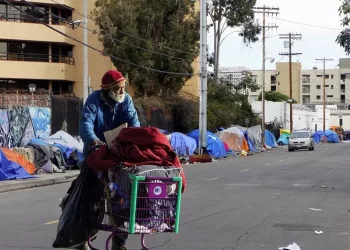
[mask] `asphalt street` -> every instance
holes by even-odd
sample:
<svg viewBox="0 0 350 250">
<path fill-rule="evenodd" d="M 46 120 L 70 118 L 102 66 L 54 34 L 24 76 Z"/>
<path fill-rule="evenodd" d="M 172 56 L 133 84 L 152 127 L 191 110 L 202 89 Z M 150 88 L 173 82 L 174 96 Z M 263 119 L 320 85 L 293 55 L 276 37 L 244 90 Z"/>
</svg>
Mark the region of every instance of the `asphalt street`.
<svg viewBox="0 0 350 250">
<path fill-rule="evenodd" d="M 151 249 L 166 249 L 171 250 L 186 249 L 251 250 L 255 249 L 274 250 L 294 242 L 298 244 L 302 250 L 341 250 L 350 249 L 350 144 L 342 144 L 317 146 L 315 151 L 306 151 L 288 152 L 284 148 L 243 158 L 232 158 L 209 164 L 187 165 L 185 169 L 188 181 L 188 188 L 183 197 L 180 231 L 179 235 L 165 234 L 146 237 L 148 245 Z M 56 232 L 57 222 L 60 212 L 58 203 L 70 184 L 55 185 L 0 194 L 0 250 L 15 250 L 50 249 Z M 128 243 L 128 249 L 140 249 L 139 237 L 133 236 Z M 101 250 L 107 234 L 101 233 L 95 243 Z M 324 233 L 319 235 L 314 232 L 321 231 Z"/>
</svg>

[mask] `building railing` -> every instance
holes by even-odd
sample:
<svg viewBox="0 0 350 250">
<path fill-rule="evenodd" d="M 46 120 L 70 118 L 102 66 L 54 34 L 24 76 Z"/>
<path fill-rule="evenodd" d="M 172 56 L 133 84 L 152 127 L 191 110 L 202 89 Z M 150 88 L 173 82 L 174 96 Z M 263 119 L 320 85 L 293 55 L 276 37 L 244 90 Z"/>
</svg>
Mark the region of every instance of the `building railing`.
<svg viewBox="0 0 350 250">
<path fill-rule="evenodd" d="M 44 22 L 47 24 L 49 24 L 49 19 L 51 19 L 47 16 L 46 16 L 42 18 L 36 18 L 40 20 L 41 21 L 35 20 L 29 16 L 28 17 L 23 14 L 12 14 L 0 13 L 0 21 L 20 22 L 31 23 L 40 23 L 40 21 Z"/>
<path fill-rule="evenodd" d="M 341 89 L 341 93 L 345 93 L 345 89 Z"/>
<path fill-rule="evenodd" d="M 66 56 L 54 55 L 42 54 L 22 53 L 1 53 L 0 51 L 0 60 L 17 61 L 41 62 L 58 63 L 63 63 L 72 65 L 76 64 L 74 58 Z"/>
<path fill-rule="evenodd" d="M 308 87 L 307 89 L 303 88 L 302 90 L 302 94 L 310 94 L 310 90 Z"/>
<path fill-rule="evenodd" d="M 42 18 L 36 18 L 39 20 L 35 20 L 29 16 L 28 17 L 23 14 L 12 14 L 0 13 L 0 21 L 16 22 L 31 23 L 39 23 L 43 22 L 47 24 L 58 25 L 66 26 L 71 28 L 72 27 L 70 23 L 65 21 L 63 21 L 55 17 L 52 17 L 51 20 L 51 24 L 50 21 L 50 17 L 48 16 L 46 16 Z"/>
</svg>

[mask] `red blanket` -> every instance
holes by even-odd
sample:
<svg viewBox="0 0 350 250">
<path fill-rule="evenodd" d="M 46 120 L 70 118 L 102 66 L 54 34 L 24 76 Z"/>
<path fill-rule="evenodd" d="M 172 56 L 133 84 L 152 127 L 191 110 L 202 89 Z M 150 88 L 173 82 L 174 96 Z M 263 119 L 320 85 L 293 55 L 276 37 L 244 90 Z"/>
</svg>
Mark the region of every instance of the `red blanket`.
<svg viewBox="0 0 350 250">
<path fill-rule="evenodd" d="M 89 167 L 97 171 L 106 170 L 115 166 L 120 163 L 122 163 L 127 166 L 153 165 L 162 166 L 170 166 L 181 167 L 180 161 L 176 154 L 173 150 L 167 137 L 160 132 L 157 128 L 124 128 L 112 143 L 110 150 L 108 150 L 106 146 L 102 146 L 99 150 L 96 151 L 88 158 L 87 163 Z M 183 191 L 186 186 L 186 180 L 183 170 L 181 174 L 183 182 Z"/>
</svg>

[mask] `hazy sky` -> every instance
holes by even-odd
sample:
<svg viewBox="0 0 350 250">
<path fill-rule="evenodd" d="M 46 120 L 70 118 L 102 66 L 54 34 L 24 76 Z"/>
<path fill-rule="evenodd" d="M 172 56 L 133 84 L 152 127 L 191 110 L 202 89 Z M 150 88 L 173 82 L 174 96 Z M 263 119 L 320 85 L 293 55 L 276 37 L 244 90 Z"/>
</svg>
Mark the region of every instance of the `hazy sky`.
<svg viewBox="0 0 350 250">
<path fill-rule="evenodd" d="M 327 68 L 335 68 L 340 57 L 347 57 L 343 50 L 335 41 L 341 29 L 338 9 L 341 1 L 331 0 L 324 1 L 316 0 L 257 0 L 257 6 L 263 6 L 264 4 L 270 7 L 280 7 L 280 13 L 276 18 L 295 22 L 326 27 L 331 29 L 312 27 L 279 20 L 268 16 L 267 23 L 279 25 L 279 29 L 269 30 L 267 33 L 266 48 L 268 57 L 275 57 L 276 61 L 288 61 L 288 57 L 284 57 L 277 55 L 281 52 L 288 52 L 284 47 L 284 41 L 280 39 L 278 35 L 282 33 L 302 33 L 303 40 L 295 40 L 293 48 L 293 52 L 300 52 L 304 54 L 298 56 L 294 56 L 294 61 L 301 61 L 303 69 L 309 69 L 315 66 L 322 67 L 320 63 L 315 61 L 316 58 L 321 58 L 325 57 L 334 59 L 334 62 L 327 62 Z M 262 44 L 260 41 L 247 47 L 239 36 L 234 33 L 225 39 L 221 48 L 220 67 L 231 67 L 244 66 L 253 69 L 261 69 L 262 61 Z M 208 39 L 209 46 L 212 51 L 213 37 L 209 32 Z M 266 69 L 274 69 L 275 65 L 267 61 Z M 262 23 L 262 14 L 256 14 L 256 18 Z M 233 31 L 232 29 L 227 31 L 228 34 Z"/>
</svg>

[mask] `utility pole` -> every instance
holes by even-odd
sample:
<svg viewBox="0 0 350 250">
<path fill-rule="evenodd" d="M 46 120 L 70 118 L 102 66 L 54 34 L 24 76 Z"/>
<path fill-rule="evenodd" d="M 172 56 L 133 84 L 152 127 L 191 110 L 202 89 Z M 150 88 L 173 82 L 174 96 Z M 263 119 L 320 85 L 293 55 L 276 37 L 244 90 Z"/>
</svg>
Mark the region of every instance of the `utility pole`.
<svg viewBox="0 0 350 250">
<path fill-rule="evenodd" d="M 83 100 L 85 104 L 85 102 L 88 96 L 89 90 L 89 76 L 88 51 L 88 47 L 84 45 L 82 45 L 83 47 Z M 83 35 L 83 42 L 86 44 L 88 44 L 88 24 L 87 17 L 89 13 L 88 12 L 88 0 L 83 0 L 83 11 L 84 17 L 83 24 L 84 28 Z"/>
<path fill-rule="evenodd" d="M 287 34 L 280 34 L 280 39 L 286 39 L 288 40 L 289 48 L 289 52 L 287 53 L 279 53 L 279 55 L 288 56 L 289 56 L 289 81 L 290 103 L 290 130 L 292 133 L 293 129 L 293 92 L 292 83 L 293 85 L 292 76 L 292 56 L 296 55 L 300 55 L 303 53 L 292 53 L 292 40 L 299 40 L 303 37 L 302 36 L 301 34 L 294 34 L 291 33 Z"/>
<path fill-rule="evenodd" d="M 200 96 L 199 131 L 199 137 L 198 150 L 198 154 L 206 153 L 207 141 L 207 73 L 207 19 L 206 0 L 201 0 L 200 3 L 200 59 L 201 63 L 200 76 Z"/>
<path fill-rule="evenodd" d="M 265 67 L 266 59 L 266 29 L 274 28 L 278 29 L 278 26 L 266 26 L 266 14 L 269 15 L 276 15 L 276 17 L 279 13 L 279 8 L 272 7 L 268 7 L 264 5 L 263 7 L 253 7 L 254 13 L 258 13 L 263 14 L 263 25 L 259 27 L 262 28 L 262 80 L 262 124 L 261 122 L 262 130 L 262 138 L 261 136 L 263 148 L 264 146 L 265 148 L 265 81 L 266 65 Z"/>
<path fill-rule="evenodd" d="M 325 133 L 326 129 L 326 125 L 325 121 L 326 119 L 325 115 L 326 107 L 326 87 L 325 81 L 326 83 L 325 77 L 326 73 L 326 69 L 325 65 L 326 61 L 333 61 L 333 59 L 321 58 L 323 59 L 316 59 L 316 61 L 323 61 L 323 130 Z"/>
</svg>

